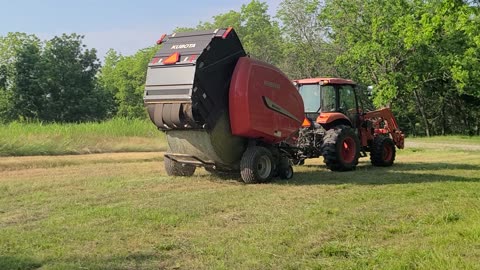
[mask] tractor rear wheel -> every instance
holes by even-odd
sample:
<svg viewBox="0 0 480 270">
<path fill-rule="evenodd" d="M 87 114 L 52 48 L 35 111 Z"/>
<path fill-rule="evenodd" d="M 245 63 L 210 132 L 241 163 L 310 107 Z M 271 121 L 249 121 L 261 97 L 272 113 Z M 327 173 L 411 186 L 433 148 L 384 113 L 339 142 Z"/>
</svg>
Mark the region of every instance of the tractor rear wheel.
<svg viewBox="0 0 480 270">
<path fill-rule="evenodd" d="M 371 149 L 370 156 L 372 165 L 385 167 L 392 166 L 394 162 L 396 154 L 396 150 L 395 145 L 393 141 L 390 137 L 383 136 L 379 136 L 374 138 Z"/>
<path fill-rule="evenodd" d="M 196 167 L 192 165 L 187 164 L 183 164 L 173 160 L 167 157 L 164 158 L 164 163 L 165 169 L 168 175 L 171 176 L 191 176 L 195 173 Z"/>
<path fill-rule="evenodd" d="M 248 148 L 243 155 L 240 163 L 241 177 L 244 182 L 248 184 L 259 183 L 263 183 L 269 181 L 272 177 L 274 170 L 274 164 L 272 154 L 267 148 L 257 146 L 253 146 Z"/>
<path fill-rule="evenodd" d="M 350 171 L 355 169 L 358 164 L 358 162 L 360 155 L 360 140 L 351 127 L 341 125 L 333 128 L 326 131 L 321 151 L 324 158 L 324 161 L 328 169 L 332 171 Z"/>
</svg>

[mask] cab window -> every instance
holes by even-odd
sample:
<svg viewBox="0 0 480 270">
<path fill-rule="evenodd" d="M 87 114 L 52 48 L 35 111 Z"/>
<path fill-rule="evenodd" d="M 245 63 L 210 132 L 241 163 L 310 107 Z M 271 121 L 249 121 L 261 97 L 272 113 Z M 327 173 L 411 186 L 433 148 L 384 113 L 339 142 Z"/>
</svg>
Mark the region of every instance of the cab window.
<svg viewBox="0 0 480 270">
<path fill-rule="evenodd" d="M 356 107 L 357 109 L 356 103 L 355 90 L 354 92 L 353 86 L 349 85 L 343 85 L 339 87 L 339 108 L 340 112 L 347 114 L 356 112 Z"/>
<path fill-rule="evenodd" d="M 318 112 L 320 105 L 320 85 L 316 84 L 312 84 L 310 85 L 301 85 L 299 89 L 300 94 L 302 97 L 304 104 L 306 114 L 307 113 L 314 113 Z"/>
<path fill-rule="evenodd" d="M 336 111 L 336 95 L 335 88 L 331 85 L 325 85 L 327 86 L 322 86 L 322 88 L 321 95 L 322 93 L 321 102 L 321 112 L 331 112 Z"/>
</svg>

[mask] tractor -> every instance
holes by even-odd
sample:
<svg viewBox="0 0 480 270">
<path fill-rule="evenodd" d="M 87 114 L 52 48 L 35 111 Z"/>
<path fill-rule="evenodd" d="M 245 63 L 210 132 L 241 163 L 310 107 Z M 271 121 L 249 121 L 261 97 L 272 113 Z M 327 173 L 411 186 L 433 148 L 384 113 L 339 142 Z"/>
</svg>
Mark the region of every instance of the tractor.
<svg viewBox="0 0 480 270">
<path fill-rule="evenodd" d="M 302 126 L 291 143 L 295 145 L 296 152 L 292 153 L 294 165 L 303 165 L 305 160 L 322 156 L 327 167 L 332 171 L 350 171 L 356 168 L 360 157 L 367 157 L 369 151 L 371 163 L 375 166 L 391 166 L 394 162 L 397 148 L 404 149 L 404 135 L 400 129 L 394 116 L 389 108 L 384 108 L 377 110 L 373 109 L 367 94 L 360 90 L 359 86 L 351 80 L 336 78 L 311 78 L 293 81 L 304 101 L 305 117 Z"/>
</svg>

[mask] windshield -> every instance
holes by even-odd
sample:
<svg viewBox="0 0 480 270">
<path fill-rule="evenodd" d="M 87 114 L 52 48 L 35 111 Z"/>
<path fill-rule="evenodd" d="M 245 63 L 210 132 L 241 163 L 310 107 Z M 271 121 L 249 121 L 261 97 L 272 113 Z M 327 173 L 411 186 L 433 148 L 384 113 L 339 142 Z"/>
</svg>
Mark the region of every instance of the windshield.
<svg viewBox="0 0 480 270">
<path fill-rule="evenodd" d="M 312 84 L 310 85 L 301 85 L 299 89 L 300 94 L 302 97 L 304 104 L 306 114 L 307 113 L 314 113 L 319 111 L 320 103 L 320 85 L 316 84 Z"/>
</svg>

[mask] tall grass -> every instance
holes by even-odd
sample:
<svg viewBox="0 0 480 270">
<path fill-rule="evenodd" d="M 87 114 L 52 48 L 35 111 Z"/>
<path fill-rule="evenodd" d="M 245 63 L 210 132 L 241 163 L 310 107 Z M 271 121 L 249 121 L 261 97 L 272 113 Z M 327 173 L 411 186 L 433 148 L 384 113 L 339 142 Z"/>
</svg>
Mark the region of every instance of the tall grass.
<svg viewBox="0 0 480 270">
<path fill-rule="evenodd" d="M 121 118 L 97 123 L 63 124 L 53 123 L 46 124 L 42 123 L 23 123 L 15 122 L 8 124 L 0 125 L 0 156 L 48 155 L 79 154 L 111 152 L 140 151 L 163 151 L 166 145 L 163 134 L 157 130 L 153 124 L 146 120 L 135 120 Z"/>
</svg>

